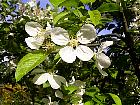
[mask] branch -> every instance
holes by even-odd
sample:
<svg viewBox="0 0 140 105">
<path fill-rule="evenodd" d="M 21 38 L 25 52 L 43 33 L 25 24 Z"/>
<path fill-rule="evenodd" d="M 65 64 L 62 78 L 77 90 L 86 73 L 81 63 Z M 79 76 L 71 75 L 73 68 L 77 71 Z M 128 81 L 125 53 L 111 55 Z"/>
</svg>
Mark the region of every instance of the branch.
<svg viewBox="0 0 140 105">
<path fill-rule="evenodd" d="M 140 84 L 140 71 L 138 59 L 135 51 L 137 50 L 134 48 L 134 41 L 132 36 L 128 29 L 128 27 L 127 18 L 126 18 L 128 14 L 127 13 L 126 11 L 128 10 L 126 8 L 123 0 L 121 0 L 121 2 L 123 9 L 122 7 L 123 11 L 122 9 L 123 24 L 124 31 L 125 37 L 125 42 L 128 48 L 129 48 L 128 51 L 128 52 L 130 56 L 130 58 L 132 62 L 133 66 L 135 70 L 135 73 L 139 81 L 139 86 Z"/>
<path fill-rule="evenodd" d="M 97 41 L 101 39 L 105 40 L 109 40 L 118 41 L 116 40 L 121 39 L 123 42 L 125 40 L 124 37 L 123 37 L 119 34 L 113 33 L 111 34 L 101 35 L 96 38 Z"/>
</svg>

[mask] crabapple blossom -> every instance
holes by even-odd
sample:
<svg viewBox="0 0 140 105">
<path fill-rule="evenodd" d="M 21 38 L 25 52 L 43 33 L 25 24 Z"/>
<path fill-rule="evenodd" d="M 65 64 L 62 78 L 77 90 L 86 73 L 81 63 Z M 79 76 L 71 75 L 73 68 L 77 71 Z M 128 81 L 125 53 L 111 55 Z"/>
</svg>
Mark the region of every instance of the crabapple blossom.
<svg viewBox="0 0 140 105">
<path fill-rule="evenodd" d="M 107 42 L 102 42 L 100 48 L 99 47 L 98 51 L 95 56 L 96 56 L 96 65 L 99 70 L 100 73 L 104 76 L 108 76 L 108 75 L 105 71 L 101 70 L 104 68 L 108 68 L 110 66 L 111 62 L 110 58 L 103 53 L 102 52 L 104 49 L 113 44 L 113 41 L 105 41 Z"/>
<path fill-rule="evenodd" d="M 51 35 L 51 39 L 54 43 L 58 45 L 65 46 L 65 47 L 60 49 L 59 53 L 61 58 L 62 58 L 62 60 L 68 63 L 73 63 L 76 59 L 77 56 L 80 60 L 85 61 L 89 61 L 93 56 L 93 51 L 88 47 L 84 45 L 80 45 L 79 43 L 83 44 L 87 44 L 90 43 L 95 40 L 96 36 L 96 31 L 93 25 L 89 24 L 85 24 L 77 33 L 76 35 L 76 39 L 70 39 L 69 36 L 68 32 L 64 29 L 59 27 L 55 27 L 52 31 Z"/>
<path fill-rule="evenodd" d="M 66 79 L 64 77 L 57 75 L 56 75 L 49 73 L 45 73 L 41 74 L 39 78 L 38 78 L 34 84 L 40 85 L 46 82 L 47 80 L 53 89 L 57 89 L 60 88 L 61 84 L 64 83 L 62 84 L 67 84 Z"/>
<path fill-rule="evenodd" d="M 40 45 L 41 47 L 45 39 L 46 35 L 48 35 L 51 29 L 51 27 L 50 26 L 46 27 L 46 30 L 42 28 L 42 27 L 39 23 L 35 22 L 28 22 L 25 24 L 25 28 L 26 32 L 31 36 L 27 38 L 25 38 L 25 42 L 28 44 L 26 45 L 32 49 L 39 49 L 40 47 Z"/>
</svg>

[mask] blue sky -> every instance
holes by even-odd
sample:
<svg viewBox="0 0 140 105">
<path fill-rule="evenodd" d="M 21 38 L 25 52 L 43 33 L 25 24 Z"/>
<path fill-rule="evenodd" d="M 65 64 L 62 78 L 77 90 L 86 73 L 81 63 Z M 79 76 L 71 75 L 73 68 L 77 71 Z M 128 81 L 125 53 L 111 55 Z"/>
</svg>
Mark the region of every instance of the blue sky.
<svg viewBox="0 0 140 105">
<path fill-rule="evenodd" d="M 46 4 L 50 4 L 49 0 L 36 0 L 37 2 L 40 1 L 40 7 L 45 8 L 46 6 Z M 26 3 L 27 2 L 32 1 L 30 0 L 22 0 L 22 2 Z"/>
</svg>

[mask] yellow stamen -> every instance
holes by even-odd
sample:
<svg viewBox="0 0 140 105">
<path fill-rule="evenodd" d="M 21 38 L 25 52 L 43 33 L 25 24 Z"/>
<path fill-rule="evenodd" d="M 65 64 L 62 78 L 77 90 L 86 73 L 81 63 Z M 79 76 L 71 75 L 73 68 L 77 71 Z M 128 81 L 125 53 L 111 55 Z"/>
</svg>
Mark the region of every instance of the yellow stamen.
<svg viewBox="0 0 140 105">
<path fill-rule="evenodd" d="M 71 39 L 69 43 L 71 45 L 69 46 L 76 47 L 78 46 L 78 41 L 75 39 Z"/>
</svg>

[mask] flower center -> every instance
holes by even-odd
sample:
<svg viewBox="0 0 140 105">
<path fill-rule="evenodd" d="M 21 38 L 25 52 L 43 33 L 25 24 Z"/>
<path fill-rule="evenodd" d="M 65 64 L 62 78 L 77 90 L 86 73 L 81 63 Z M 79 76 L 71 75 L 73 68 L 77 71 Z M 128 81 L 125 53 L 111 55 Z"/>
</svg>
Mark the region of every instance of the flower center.
<svg viewBox="0 0 140 105">
<path fill-rule="evenodd" d="M 69 43 L 71 47 L 72 46 L 74 48 L 78 46 L 78 40 L 74 39 L 71 39 Z"/>
<path fill-rule="evenodd" d="M 44 35 L 46 31 L 47 30 L 38 28 L 38 35 L 36 36 L 44 36 Z"/>
</svg>

